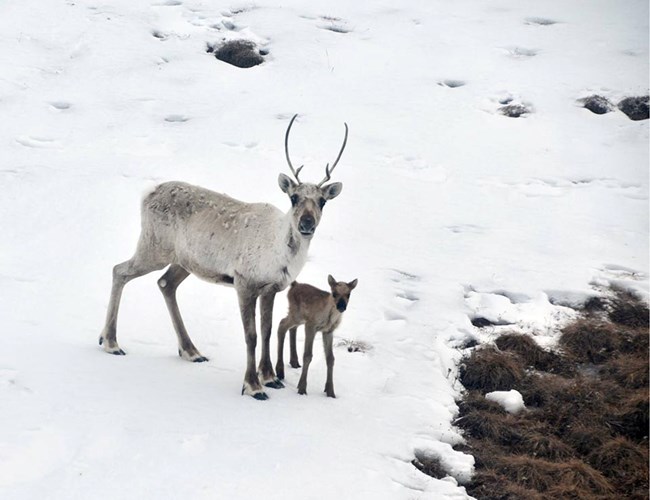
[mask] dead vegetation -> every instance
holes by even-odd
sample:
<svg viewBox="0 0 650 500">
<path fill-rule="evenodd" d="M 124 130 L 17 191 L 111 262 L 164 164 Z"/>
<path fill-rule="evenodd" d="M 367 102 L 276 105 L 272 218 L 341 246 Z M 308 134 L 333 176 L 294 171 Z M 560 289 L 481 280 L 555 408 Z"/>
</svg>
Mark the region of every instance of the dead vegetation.
<svg viewBox="0 0 650 500">
<path fill-rule="evenodd" d="M 511 333 L 500 336 L 492 346 L 479 346 L 461 362 L 460 379 L 467 390 L 459 403 L 459 413 L 456 424 L 464 433 L 466 442 L 461 449 L 475 456 L 476 473 L 467 488 L 469 494 L 479 499 L 599 499 L 622 498 L 648 499 L 648 366 L 648 306 L 628 292 L 615 291 L 614 297 L 582 309 L 582 316 L 559 333 L 558 352 L 545 351 L 529 336 Z M 484 396 L 488 391 L 517 389 L 524 398 L 526 410 L 515 415 L 509 414 L 498 404 L 487 400 Z"/>
</svg>

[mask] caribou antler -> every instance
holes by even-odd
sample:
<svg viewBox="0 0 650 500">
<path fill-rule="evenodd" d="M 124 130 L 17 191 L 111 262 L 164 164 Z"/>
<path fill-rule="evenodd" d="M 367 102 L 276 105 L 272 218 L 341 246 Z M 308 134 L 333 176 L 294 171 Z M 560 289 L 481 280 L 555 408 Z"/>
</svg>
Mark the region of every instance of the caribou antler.
<svg viewBox="0 0 650 500">
<path fill-rule="evenodd" d="M 336 159 L 331 168 L 330 168 L 328 163 L 326 166 L 326 173 L 325 178 L 316 186 L 320 187 L 326 182 L 330 180 L 331 174 L 338 163 L 346 146 L 348 135 L 348 127 L 347 123 L 344 123 L 345 127 L 345 135 L 342 147 Z"/>
<path fill-rule="evenodd" d="M 297 118 L 298 114 L 295 114 L 292 118 L 287 129 L 285 136 L 285 152 L 287 161 L 292 172 L 298 184 L 302 184 L 299 178 L 299 174 L 304 165 L 300 166 L 296 171 L 291 162 L 289 154 L 288 145 L 289 134 L 294 121 Z"/>
</svg>

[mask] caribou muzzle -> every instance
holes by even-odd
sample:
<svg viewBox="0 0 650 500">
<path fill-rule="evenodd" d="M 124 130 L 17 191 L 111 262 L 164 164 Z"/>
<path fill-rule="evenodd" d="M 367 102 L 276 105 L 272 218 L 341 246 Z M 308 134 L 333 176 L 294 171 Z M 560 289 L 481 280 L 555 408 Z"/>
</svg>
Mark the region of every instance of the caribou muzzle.
<svg viewBox="0 0 650 500">
<path fill-rule="evenodd" d="M 299 221 L 298 228 L 299 232 L 304 236 L 310 236 L 314 234 L 316 227 L 316 222 L 314 216 L 310 214 L 306 214 L 301 217 Z"/>
</svg>

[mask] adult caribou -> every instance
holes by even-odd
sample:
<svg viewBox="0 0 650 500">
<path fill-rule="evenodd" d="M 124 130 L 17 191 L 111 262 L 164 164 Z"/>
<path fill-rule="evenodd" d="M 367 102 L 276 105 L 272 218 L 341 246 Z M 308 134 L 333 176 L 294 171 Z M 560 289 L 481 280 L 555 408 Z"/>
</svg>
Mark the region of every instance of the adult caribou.
<svg viewBox="0 0 650 500">
<path fill-rule="evenodd" d="M 270 357 L 270 339 L 272 327 L 272 312 L 275 295 L 295 280 L 305 263 L 310 242 L 319 223 L 326 201 L 335 198 L 342 191 L 342 183 L 336 182 L 326 185 L 346 146 L 348 131 L 346 123 L 343 144 L 332 166 L 326 165 L 324 179 L 318 184 L 304 183 L 298 178 L 302 167 L 294 169 L 290 159 L 288 147 L 289 133 L 297 115 L 293 115 L 285 135 L 285 155 L 295 182 L 285 174 L 279 174 L 278 185 L 290 198 L 292 208 L 285 214 L 272 205 L 264 203 L 246 203 L 206 189 L 180 182 L 169 182 L 159 185 L 142 201 L 141 232 L 134 257 L 113 267 L 113 279 L 105 326 L 98 342 L 110 354 L 125 355 L 116 340 L 116 327 L 119 305 L 123 287 L 133 279 L 170 265 L 158 282 L 178 338 L 180 357 L 195 362 L 208 361 L 193 344 L 184 326 L 176 299 L 176 288 L 191 274 L 210 282 L 234 286 L 237 293 L 247 348 L 247 365 L 242 392 L 260 400 L 268 399 L 261 385 L 277 388 L 284 387 L 274 373 Z M 255 312 L 258 297 L 260 301 L 262 349 L 258 375 L 255 367 L 257 338 Z"/>
</svg>

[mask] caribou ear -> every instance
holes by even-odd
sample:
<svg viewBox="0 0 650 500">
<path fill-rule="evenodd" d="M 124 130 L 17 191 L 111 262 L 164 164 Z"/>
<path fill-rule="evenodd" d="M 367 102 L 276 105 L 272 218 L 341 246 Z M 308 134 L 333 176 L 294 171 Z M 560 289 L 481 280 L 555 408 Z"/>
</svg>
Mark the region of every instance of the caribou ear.
<svg viewBox="0 0 650 500">
<path fill-rule="evenodd" d="M 278 179 L 278 183 L 282 191 L 288 194 L 291 194 L 288 192 L 294 190 L 297 186 L 290 177 L 280 172 Z"/>
<path fill-rule="evenodd" d="M 326 200 L 330 200 L 334 198 L 340 194 L 342 190 L 342 182 L 335 182 L 324 186 L 321 189 L 323 196 Z"/>
<path fill-rule="evenodd" d="M 347 284 L 350 290 L 353 290 L 357 285 L 358 281 L 359 280 L 355 279 Z"/>
<path fill-rule="evenodd" d="M 333 275 L 328 275 L 328 283 L 332 288 L 336 286 L 337 282 L 336 281 L 332 276 Z"/>
</svg>

